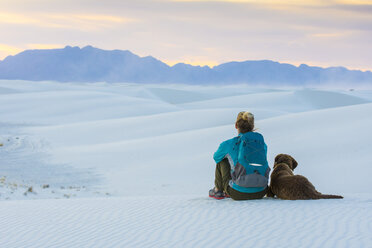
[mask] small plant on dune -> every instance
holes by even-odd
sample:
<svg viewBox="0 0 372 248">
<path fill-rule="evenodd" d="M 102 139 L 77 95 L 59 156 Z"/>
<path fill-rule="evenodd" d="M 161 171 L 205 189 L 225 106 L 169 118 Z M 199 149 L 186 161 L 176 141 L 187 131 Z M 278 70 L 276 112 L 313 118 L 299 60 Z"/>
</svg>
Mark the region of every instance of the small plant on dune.
<svg viewBox="0 0 372 248">
<path fill-rule="evenodd" d="M 32 186 L 30 186 L 27 190 L 25 193 L 24 191 L 24 195 L 26 196 L 29 194 L 27 193 L 32 193 L 36 194 L 36 192 L 34 191 Z"/>
</svg>

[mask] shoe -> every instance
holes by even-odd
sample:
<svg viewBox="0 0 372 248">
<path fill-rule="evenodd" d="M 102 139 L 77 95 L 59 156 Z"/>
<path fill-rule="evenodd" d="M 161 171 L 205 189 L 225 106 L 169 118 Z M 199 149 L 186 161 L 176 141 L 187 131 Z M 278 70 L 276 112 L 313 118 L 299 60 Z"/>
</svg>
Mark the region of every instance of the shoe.
<svg viewBox="0 0 372 248">
<path fill-rule="evenodd" d="M 214 187 L 213 189 L 209 190 L 209 197 L 220 200 L 226 198 L 226 196 L 224 192 L 220 191 L 216 191 Z"/>
</svg>

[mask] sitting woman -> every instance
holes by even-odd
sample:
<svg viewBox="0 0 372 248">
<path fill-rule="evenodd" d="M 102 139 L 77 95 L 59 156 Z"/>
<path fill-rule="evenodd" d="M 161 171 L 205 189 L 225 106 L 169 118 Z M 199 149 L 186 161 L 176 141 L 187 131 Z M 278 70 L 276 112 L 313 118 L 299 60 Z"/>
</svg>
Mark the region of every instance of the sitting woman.
<svg viewBox="0 0 372 248">
<path fill-rule="evenodd" d="M 259 199 L 264 197 L 267 191 L 269 174 L 270 170 L 267 160 L 267 148 L 262 135 L 254 131 L 254 117 L 252 113 L 248 112 L 240 112 L 237 117 L 235 127 L 238 132 L 238 136 L 221 143 L 214 155 L 214 159 L 216 163 L 215 182 L 215 187 L 209 191 L 209 196 L 216 199 L 222 199 L 226 197 L 230 197 L 235 200 L 242 200 Z"/>
</svg>

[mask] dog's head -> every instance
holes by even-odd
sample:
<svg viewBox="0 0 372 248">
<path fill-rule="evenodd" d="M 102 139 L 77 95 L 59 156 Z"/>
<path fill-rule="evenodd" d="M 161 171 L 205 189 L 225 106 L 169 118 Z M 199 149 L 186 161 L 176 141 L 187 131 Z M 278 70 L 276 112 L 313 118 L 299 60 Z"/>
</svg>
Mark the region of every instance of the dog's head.
<svg viewBox="0 0 372 248">
<path fill-rule="evenodd" d="M 297 162 L 292 156 L 285 154 L 278 154 L 275 158 L 274 165 L 274 169 L 276 164 L 284 163 L 286 164 L 293 170 L 297 167 L 298 163 Z"/>
</svg>

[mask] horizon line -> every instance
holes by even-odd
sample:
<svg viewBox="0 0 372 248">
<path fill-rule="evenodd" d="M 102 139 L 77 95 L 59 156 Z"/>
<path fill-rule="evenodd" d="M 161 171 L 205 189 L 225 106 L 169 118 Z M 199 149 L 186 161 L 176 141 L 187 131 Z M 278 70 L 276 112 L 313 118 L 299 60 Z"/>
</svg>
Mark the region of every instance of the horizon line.
<svg viewBox="0 0 372 248">
<path fill-rule="evenodd" d="M 72 48 L 76 47 L 82 50 L 82 49 L 91 47 L 97 49 L 105 51 L 113 51 L 117 50 L 122 51 L 127 51 L 140 57 L 140 58 L 151 57 L 162 62 L 170 67 L 172 67 L 178 64 L 184 64 L 192 66 L 197 66 L 204 67 L 206 66 L 212 69 L 217 66 L 228 63 L 235 62 L 240 63 L 250 61 L 268 61 L 275 62 L 281 64 L 288 64 L 296 67 L 300 67 L 301 65 L 305 65 L 311 67 L 318 67 L 323 69 L 334 68 L 344 68 L 353 71 L 353 70 L 365 72 L 372 72 L 372 69 L 362 68 L 353 68 L 340 65 L 337 66 L 333 65 L 329 65 L 325 66 L 314 64 L 311 62 L 306 62 L 284 61 L 279 61 L 271 59 L 267 59 L 236 60 L 232 60 L 224 62 L 210 61 L 192 61 L 188 60 L 184 61 L 166 60 L 167 59 L 162 60 L 155 57 L 151 55 L 141 56 L 135 53 L 128 49 L 104 49 L 100 48 L 90 45 L 81 46 L 77 45 L 76 46 L 70 45 L 60 45 L 53 47 L 46 47 L 44 48 L 40 46 L 38 47 L 22 50 L 20 49 L 15 53 L 7 55 L 1 59 L 0 57 L 0 62 L 4 61 L 7 57 L 11 56 L 15 56 L 23 52 L 31 50 L 50 50 Z"/>
</svg>

